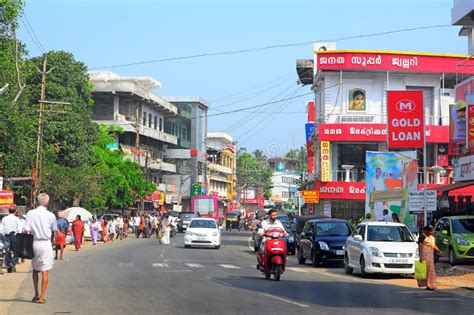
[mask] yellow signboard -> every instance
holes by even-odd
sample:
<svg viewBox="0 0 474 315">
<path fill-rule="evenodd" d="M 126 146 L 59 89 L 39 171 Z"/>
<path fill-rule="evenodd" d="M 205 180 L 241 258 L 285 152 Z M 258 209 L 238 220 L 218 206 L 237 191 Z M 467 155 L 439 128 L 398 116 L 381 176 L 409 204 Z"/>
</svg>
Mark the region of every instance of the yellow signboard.
<svg viewBox="0 0 474 315">
<path fill-rule="evenodd" d="M 315 190 L 303 190 L 302 189 L 301 194 L 304 198 L 305 203 L 319 203 L 319 191 Z"/>
<path fill-rule="evenodd" d="M 320 145 L 321 147 L 320 153 L 321 159 L 321 181 L 324 182 L 330 182 L 331 180 L 331 155 L 330 142 L 328 141 L 321 141 Z"/>
</svg>

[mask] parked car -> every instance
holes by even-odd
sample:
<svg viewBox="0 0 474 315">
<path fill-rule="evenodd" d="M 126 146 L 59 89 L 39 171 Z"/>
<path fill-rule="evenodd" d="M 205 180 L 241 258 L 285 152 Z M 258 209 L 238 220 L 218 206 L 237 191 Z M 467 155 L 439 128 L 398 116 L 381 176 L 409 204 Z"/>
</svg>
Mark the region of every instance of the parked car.
<svg viewBox="0 0 474 315">
<path fill-rule="evenodd" d="M 346 242 L 344 258 L 345 274 L 351 274 L 354 269 L 359 269 L 363 277 L 370 273 L 401 274 L 414 274 L 415 259 L 419 259 L 419 252 L 418 245 L 410 231 L 404 224 L 389 222 L 365 222 L 358 225 Z"/>
<path fill-rule="evenodd" d="M 179 220 L 178 223 L 178 232 L 185 232 L 190 223 L 192 219 L 196 217 L 195 213 L 193 212 L 180 212 L 178 215 Z"/>
<path fill-rule="evenodd" d="M 296 253 L 296 242 L 295 231 L 296 231 L 292 224 L 288 221 L 289 222 L 282 222 L 283 226 L 284 226 L 286 231 L 288 234 L 288 236 L 284 237 L 281 238 L 286 241 L 287 249 L 287 255 L 295 255 Z"/>
<path fill-rule="evenodd" d="M 336 261 L 343 261 L 345 249 L 345 242 L 352 232 L 351 224 L 347 220 L 337 219 L 314 219 L 306 222 L 297 247 L 298 249 L 298 260 L 299 264 L 305 264 L 306 260 L 311 260 L 314 267 L 318 266 L 321 262 Z"/>
<path fill-rule="evenodd" d="M 436 240 L 437 245 L 441 251 L 442 256 L 448 256 L 450 264 L 454 266 L 462 261 L 470 260 L 474 260 L 474 216 L 454 216 L 452 217 L 443 217 L 437 222 L 434 235 Z M 436 260 L 440 257 L 436 255 Z"/>
<path fill-rule="evenodd" d="M 220 228 L 217 224 L 215 220 L 211 218 L 193 218 L 190 223 L 186 231 L 184 238 L 184 245 L 186 249 L 192 246 L 207 247 L 214 247 L 215 249 L 219 249 L 221 245 L 221 233 Z"/>
</svg>

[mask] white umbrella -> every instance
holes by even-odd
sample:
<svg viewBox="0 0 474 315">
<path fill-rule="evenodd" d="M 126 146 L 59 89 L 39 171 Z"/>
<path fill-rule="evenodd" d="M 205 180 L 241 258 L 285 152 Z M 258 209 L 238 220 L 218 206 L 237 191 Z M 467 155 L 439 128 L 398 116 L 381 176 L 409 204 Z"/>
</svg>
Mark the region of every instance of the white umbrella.
<svg viewBox="0 0 474 315">
<path fill-rule="evenodd" d="M 93 218 L 93 214 L 87 210 L 83 208 L 79 207 L 72 207 L 60 212 L 62 216 L 70 222 L 73 222 L 76 218 L 77 214 L 81 216 L 81 221 L 86 221 Z"/>
</svg>

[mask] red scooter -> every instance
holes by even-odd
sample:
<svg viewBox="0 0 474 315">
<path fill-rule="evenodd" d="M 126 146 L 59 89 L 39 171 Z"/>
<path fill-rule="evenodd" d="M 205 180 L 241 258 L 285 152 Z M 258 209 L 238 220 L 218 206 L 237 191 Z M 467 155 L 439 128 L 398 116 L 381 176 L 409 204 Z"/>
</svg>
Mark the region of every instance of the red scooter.
<svg viewBox="0 0 474 315">
<path fill-rule="evenodd" d="M 285 270 L 287 252 L 286 241 L 281 239 L 285 232 L 278 228 L 271 228 L 266 231 L 265 234 L 266 239 L 264 247 L 264 251 L 260 248 L 257 254 L 257 261 L 258 263 L 257 268 L 264 274 L 266 279 L 270 279 L 270 278 L 273 273 L 275 281 L 279 281 L 281 275 Z"/>
</svg>

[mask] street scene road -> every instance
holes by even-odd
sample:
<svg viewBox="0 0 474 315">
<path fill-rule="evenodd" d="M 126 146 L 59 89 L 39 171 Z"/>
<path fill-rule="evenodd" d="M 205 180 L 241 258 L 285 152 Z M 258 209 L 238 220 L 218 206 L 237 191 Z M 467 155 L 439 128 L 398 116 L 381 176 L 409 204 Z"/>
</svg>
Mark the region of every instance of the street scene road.
<svg viewBox="0 0 474 315">
<path fill-rule="evenodd" d="M 249 247 L 250 232 L 223 232 L 222 248 L 218 249 L 183 248 L 183 234 L 173 238 L 170 246 L 160 245 L 155 238 L 137 240 L 133 238 L 101 248 L 91 248 L 67 255 L 67 260 L 58 262 L 51 273 L 47 304 L 39 305 L 30 302 L 33 289 L 29 277 L 25 280 L 9 310 L 9 314 L 222 314 L 286 314 L 290 313 L 309 314 L 473 314 L 474 297 L 452 294 L 445 291 L 433 292 L 377 283 L 354 276 L 347 276 L 324 271 L 326 267 L 314 268 L 309 265 L 300 266 L 294 256 L 288 258 L 288 268 L 280 281 L 266 280 L 256 269 L 255 253 Z M 328 269 L 340 269 L 342 266 L 332 265 Z"/>
</svg>

